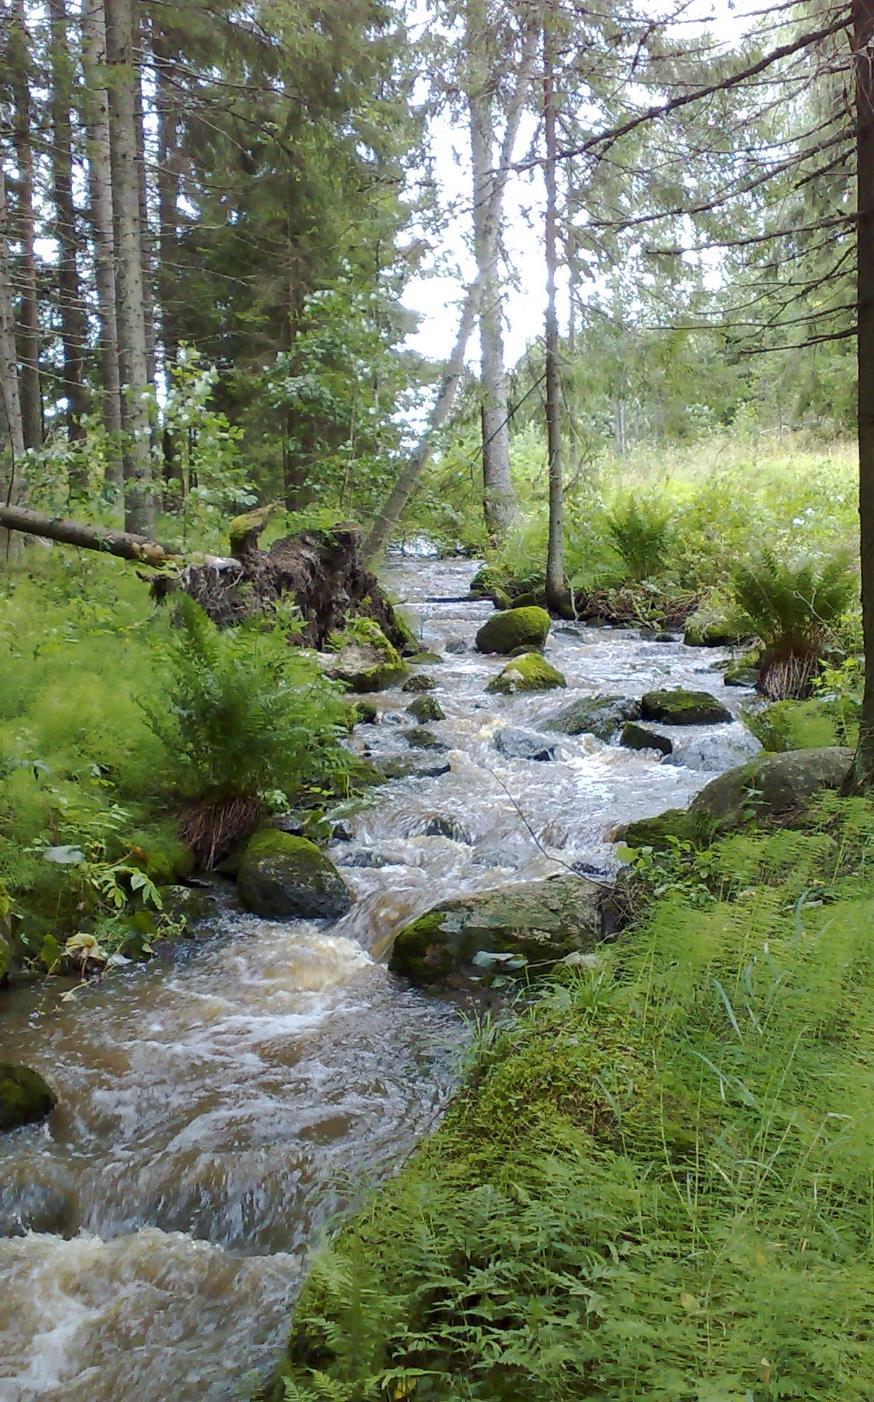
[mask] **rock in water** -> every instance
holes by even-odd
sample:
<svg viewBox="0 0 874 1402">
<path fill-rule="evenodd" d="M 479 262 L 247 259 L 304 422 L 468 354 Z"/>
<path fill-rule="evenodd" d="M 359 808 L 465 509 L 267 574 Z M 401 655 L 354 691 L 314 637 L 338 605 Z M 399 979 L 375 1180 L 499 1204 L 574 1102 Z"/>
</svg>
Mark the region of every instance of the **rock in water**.
<svg viewBox="0 0 874 1402">
<path fill-rule="evenodd" d="M 527 653 L 513 659 L 486 687 L 487 693 L 510 694 L 548 690 L 566 686 L 566 680 L 562 674 L 549 663 L 539 653 Z"/>
<path fill-rule="evenodd" d="M 609 695 L 582 698 L 572 702 L 554 715 L 544 726 L 548 730 L 570 736 L 586 733 L 607 743 L 611 740 L 624 722 L 637 720 L 641 713 L 640 703 L 630 698 Z"/>
<path fill-rule="evenodd" d="M 521 647 L 543 647 L 549 632 L 550 616 L 544 609 L 538 607 L 509 608 L 495 614 L 477 631 L 475 643 L 477 650 L 484 653 L 498 653 L 506 655 Z"/>
<path fill-rule="evenodd" d="M 426 674 L 417 673 L 409 678 L 403 685 L 402 690 L 406 693 L 423 693 L 432 690 L 436 687 L 436 681 Z"/>
<path fill-rule="evenodd" d="M 681 689 L 655 691 L 645 694 L 641 703 L 641 713 L 644 720 L 671 725 L 692 725 L 728 722 L 733 719 L 731 713 L 717 698 L 706 692 Z"/>
<path fill-rule="evenodd" d="M 848 776 L 854 754 L 849 748 L 828 747 L 762 754 L 746 764 L 730 770 L 711 781 L 693 800 L 690 810 L 693 814 L 709 816 L 722 830 L 738 827 L 753 818 L 780 817 L 799 808 L 816 793 L 825 789 L 840 789 Z"/>
<path fill-rule="evenodd" d="M 421 724 L 430 721 L 439 721 L 445 719 L 445 713 L 436 698 L 428 695 L 419 695 L 407 707 L 407 712 Z"/>
<path fill-rule="evenodd" d="M 424 726 L 417 726 L 405 729 L 401 732 L 404 738 L 412 748 L 446 753 L 451 749 L 449 745 Z"/>
<path fill-rule="evenodd" d="M 339 872 L 330 859 L 310 841 L 269 828 L 256 833 L 249 842 L 241 858 L 237 877 L 239 893 L 244 907 L 251 912 L 268 919 L 300 918 L 337 919 L 348 911 L 352 903 L 352 897 Z"/>
<path fill-rule="evenodd" d="M 623 747 L 636 750 L 654 750 L 666 756 L 671 754 L 673 750 L 673 743 L 669 738 L 635 722 L 626 722 L 622 729 L 620 743 Z"/>
<path fill-rule="evenodd" d="M 399 653 L 374 621 L 360 618 L 355 620 L 343 630 L 331 636 L 330 643 L 336 654 L 327 662 L 326 671 L 329 676 L 346 684 L 353 692 L 360 693 L 380 691 L 403 681 L 407 673 L 407 667 Z"/>
<path fill-rule="evenodd" d="M 567 956 L 593 949 L 603 937 L 604 889 L 581 877 L 562 877 L 511 886 L 443 903 L 402 930 L 395 941 L 389 967 L 418 985 L 446 984 L 464 986 L 482 982 L 490 973 L 529 970 L 540 974 Z"/>
<path fill-rule="evenodd" d="M 497 733 L 494 740 L 495 747 L 504 757 L 533 761 L 552 761 L 555 757 L 556 742 L 551 743 L 535 733 L 520 729 L 508 728 Z"/>
<path fill-rule="evenodd" d="M 30 1067 L 11 1063 L 0 1063 L 0 1132 L 14 1129 L 46 1118 L 57 1103 L 55 1094 L 41 1075 Z"/>
</svg>

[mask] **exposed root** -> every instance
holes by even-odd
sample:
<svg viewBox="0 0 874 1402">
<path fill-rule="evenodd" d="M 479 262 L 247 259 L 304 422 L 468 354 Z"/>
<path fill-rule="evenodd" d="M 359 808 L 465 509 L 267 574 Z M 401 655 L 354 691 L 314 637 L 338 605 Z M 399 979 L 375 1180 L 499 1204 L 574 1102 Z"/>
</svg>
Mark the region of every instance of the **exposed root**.
<svg viewBox="0 0 874 1402">
<path fill-rule="evenodd" d="M 813 684 L 819 669 L 819 659 L 815 653 L 797 654 L 765 654 L 760 666 L 757 690 L 772 701 L 808 699 L 813 691 Z"/>
<path fill-rule="evenodd" d="M 180 816 L 179 829 L 181 838 L 190 848 L 199 867 L 209 871 L 222 861 L 253 831 L 262 813 L 262 806 L 259 800 L 251 797 L 233 796 L 213 801 L 198 800 L 187 805 Z"/>
</svg>

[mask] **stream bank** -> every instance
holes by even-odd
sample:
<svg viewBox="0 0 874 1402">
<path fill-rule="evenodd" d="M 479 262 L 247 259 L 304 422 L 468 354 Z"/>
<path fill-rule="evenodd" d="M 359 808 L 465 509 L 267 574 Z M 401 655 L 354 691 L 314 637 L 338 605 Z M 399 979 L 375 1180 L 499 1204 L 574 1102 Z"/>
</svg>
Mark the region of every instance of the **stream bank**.
<svg viewBox="0 0 874 1402">
<path fill-rule="evenodd" d="M 714 654 L 615 630 L 556 624 L 547 645 L 548 659 L 566 676 L 567 688 L 550 694 L 491 696 L 484 690 L 506 661 L 474 652 L 473 635 L 491 614 L 491 604 L 467 599 L 470 562 L 409 559 L 393 563 L 387 583 L 406 603 L 426 645 L 445 660 L 424 666 L 445 716 L 431 728 L 445 746 L 431 776 L 414 775 L 381 787 L 344 818 L 348 836 L 328 849 L 357 898 L 349 914 L 331 926 L 262 920 L 241 913 L 229 892 L 208 940 L 186 942 L 162 961 L 123 971 L 64 1002 L 50 985 L 6 998 L 0 1023 L 0 1058 L 34 1065 L 56 1089 L 60 1103 L 48 1122 L 0 1139 L 1 1209 L 10 1230 L 31 1228 L 30 1234 L 0 1238 L 0 1394 L 5 1402 L 114 1402 L 126 1394 L 212 1402 L 232 1397 L 242 1372 L 271 1367 L 314 1240 L 359 1195 L 362 1183 L 385 1178 L 438 1118 L 455 1081 L 458 1052 L 468 1036 L 455 1007 L 420 994 L 386 971 L 383 960 L 396 930 L 441 901 L 576 869 L 608 875 L 617 865 L 609 834 L 618 824 L 685 804 L 713 775 L 747 758 L 757 746 L 740 723 L 675 728 L 671 763 L 586 736 L 550 735 L 555 758 L 540 764 L 496 749 L 496 733 L 509 727 L 535 732 L 572 701 L 604 693 L 631 697 L 673 686 L 709 690 L 735 713 L 743 693 L 723 687 Z M 373 696 L 378 724 L 357 727 L 352 745 L 382 765 L 409 758 L 410 694 L 396 688 Z"/>
</svg>

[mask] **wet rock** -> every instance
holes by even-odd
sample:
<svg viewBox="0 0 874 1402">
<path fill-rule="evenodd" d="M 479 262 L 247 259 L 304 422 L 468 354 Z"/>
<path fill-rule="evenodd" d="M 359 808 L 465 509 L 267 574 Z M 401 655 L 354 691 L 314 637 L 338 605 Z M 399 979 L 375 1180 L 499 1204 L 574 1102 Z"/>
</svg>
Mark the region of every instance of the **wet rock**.
<svg viewBox="0 0 874 1402">
<path fill-rule="evenodd" d="M 732 721 L 732 715 L 722 703 L 708 692 L 681 689 L 648 692 L 641 700 L 641 714 L 643 719 L 669 725 L 686 725 L 709 724 Z"/>
<path fill-rule="evenodd" d="M 163 913 L 171 918 L 184 920 L 187 925 L 206 920 L 215 915 L 218 907 L 218 893 L 214 887 L 207 885 L 188 886 L 180 884 L 162 888 Z"/>
<path fill-rule="evenodd" d="M 603 888 L 580 877 L 571 876 L 511 886 L 443 903 L 402 930 L 395 941 L 389 967 L 421 986 L 440 984 L 461 987 L 488 982 L 494 974 L 518 972 L 543 973 L 567 956 L 594 949 L 602 938 Z"/>
<path fill-rule="evenodd" d="M 441 654 L 430 650 L 426 650 L 417 653 L 407 659 L 408 663 L 415 666 L 422 665 L 433 665 L 442 663 L 444 659 Z"/>
<path fill-rule="evenodd" d="M 686 645 L 702 647 L 729 647 L 738 645 L 747 637 L 733 621 L 711 610 L 701 609 L 687 619 L 684 631 L 683 640 Z"/>
<path fill-rule="evenodd" d="M 486 687 L 487 693 L 510 694 L 547 690 L 566 686 L 566 681 L 563 675 L 540 655 L 536 653 L 526 653 L 510 662 Z"/>
<path fill-rule="evenodd" d="M 437 814 L 428 819 L 424 828 L 424 836 L 441 836 L 466 845 L 472 845 L 472 839 L 468 831 L 458 819 L 449 815 Z"/>
<path fill-rule="evenodd" d="M 495 593 L 504 594 L 506 582 L 503 575 L 492 566 L 483 564 L 471 580 L 469 591 L 469 598 L 473 600 L 484 599 L 493 599 Z"/>
<path fill-rule="evenodd" d="M 521 646 L 542 647 L 545 643 L 550 629 L 550 618 L 548 613 L 540 607 L 508 608 L 490 618 L 476 633 L 476 649 L 483 653 L 498 653 L 507 655 Z"/>
<path fill-rule="evenodd" d="M 445 644 L 445 652 L 452 655 L 459 655 L 467 651 L 467 642 L 462 638 L 451 638 Z"/>
<path fill-rule="evenodd" d="M 545 726 L 547 730 L 570 736 L 589 734 L 608 743 L 618 731 L 624 722 L 636 720 L 640 717 L 641 710 L 639 701 L 624 697 L 611 695 L 604 695 L 588 698 L 582 698 L 572 702 L 553 715 Z"/>
<path fill-rule="evenodd" d="M 335 919 L 346 913 L 352 904 L 352 897 L 341 876 L 331 860 L 307 839 L 286 834 L 271 828 L 255 833 L 241 857 L 237 878 L 241 901 L 247 910 L 268 919 L 300 918 Z"/>
<path fill-rule="evenodd" d="M 656 850 L 670 849 L 676 841 L 695 841 L 697 829 L 695 820 L 687 809 L 671 809 L 649 818 L 639 819 L 616 828 L 611 835 L 611 841 L 624 843 L 631 848 L 651 847 Z"/>
<path fill-rule="evenodd" d="M 0 1062 L 0 1133 L 45 1119 L 51 1112 L 57 1102 L 55 1094 L 41 1075 L 30 1067 L 12 1063 Z"/>
<path fill-rule="evenodd" d="M 355 836 L 354 831 L 349 824 L 343 821 L 339 821 L 332 824 L 331 835 L 332 840 L 345 843 L 353 841 Z"/>
<path fill-rule="evenodd" d="M 448 752 L 450 746 L 424 726 L 415 726 L 402 731 L 404 738 L 412 748 L 437 752 Z"/>
<path fill-rule="evenodd" d="M 725 672 L 723 678 L 725 686 L 755 688 L 758 682 L 759 674 L 758 667 L 739 665 L 730 666 Z"/>
<path fill-rule="evenodd" d="M 365 724 L 376 724 L 378 717 L 378 709 L 374 703 L 369 701 L 361 700 L 355 704 L 354 711 L 356 723 Z"/>
<path fill-rule="evenodd" d="M 382 764 L 382 772 L 389 781 L 411 777 L 424 778 L 438 777 L 450 771 L 451 767 L 449 761 L 439 759 L 427 753 L 422 752 L 405 756 L 397 756 L 384 760 Z"/>
<path fill-rule="evenodd" d="M 369 869 L 382 869 L 391 865 L 397 865 L 392 859 L 378 852 L 366 849 L 344 854 L 339 864 L 346 868 Z"/>
<path fill-rule="evenodd" d="M 402 687 L 402 691 L 406 693 L 423 693 L 435 689 L 436 685 L 436 681 L 431 677 L 426 674 L 417 674 L 409 678 Z"/>
<path fill-rule="evenodd" d="M 652 641 L 659 643 L 674 643 L 680 640 L 678 635 L 666 630 L 662 630 L 653 634 Z"/>
<path fill-rule="evenodd" d="M 445 714 L 439 702 L 432 696 L 423 694 L 415 698 L 407 707 L 407 712 L 421 723 L 429 721 L 439 721 L 445 719 Z"/>
<path fill-rule="evenodd" d="M 332 635 L 331 644 L 335 651 L 326 664 L 325 670 L 330 677 L 343 682 L 355 693 L 382 691 L 400 682 L 407 676 L 407 666 L 400 654 L 373 620 L 360 618 L 355 620 L 343 631 Z"/>
<path fill-rule="evenodd" d="M 526 590 L 514 595 L 513 598 L 513 608 L 529 607 L 533 606 L 546 608 L 545 590 Z"/>
<path fill-rule="evenodd" d="M 74 1189 L 71 1183 L 59 1177 L 58 1181 L 41 1181 L 32 1176 L 32 1164 L 6 1168 L 0 1185 L 0 1237 L 21 1236 L 33 1232 L 71 1237 L 78 1227 L 78 1207 Z"/>
<path fill-rule="evenodd" d="M 723 830 L 742 826 L 752 819 L 779 818 L 798 809 L 817 792 L 841 788 L 848 775 L 853 757 L 851 748 L 829 747 L 763 754 L 743 765 L 728 771 L 710 782 L 692 801 L 690 812 L 710 817 Z"/>
<path fill-rule="evenodd" d="M 673 743 L 669 738 L 658 733 L 649 728 L 635 722 L 626 722 L 622 728 L 620 743 L 623 747 L 635 750 L 650 750 L 659 752 L 664 756 L 670 755 L 673 750 Z"/>
<path fill-rule="evenodd" d="M 542 762 L 554 760 L 556 747 L 555 742 L 551 743 L 536 733 L 514 728 L 508 728 L 497 733 L 494 739 L 494 745 L 500 754 L 508 758 Z"/>
</svg>

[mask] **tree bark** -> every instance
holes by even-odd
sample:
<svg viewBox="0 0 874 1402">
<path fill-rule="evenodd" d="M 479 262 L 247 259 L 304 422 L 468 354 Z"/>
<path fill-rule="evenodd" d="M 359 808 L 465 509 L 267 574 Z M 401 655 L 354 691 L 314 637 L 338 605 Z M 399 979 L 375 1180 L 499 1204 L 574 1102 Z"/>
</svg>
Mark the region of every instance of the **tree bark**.
<svg viewBox="0 0 874 1402">
<path fill-rule="evenodd" d="M 50 51 L 51 77 L 52 163 L 55 230 L 58 247 L 57 275 L 63 358 L 63 391 L 66 402 L 67 433 L 72 442 L 84 436 L 83 419 L 87 406 L 84 382 L 85 317 L 79 281 L 78 265 L 79 245 L 77 212 L 74 204 L 71 117 L 73 68 L 69 50 L 66 0 L 48 0 L 52 32 Z"/>
<path fill-rule="evenodd" d="M 865 659 L 865 681 L 858 742 L 851 778 L 852 787 L 870 789 L 874 783 L 874 69 L 874 0 L 853 0 L 852 10 L 855 87 L 857 160 L 857 310 L 859 497 L 862 613 Z"/>
<path fill-rule="evenodd" d="M 151 232 L 149 218 L 148 189 L 143 98 L 140 71 L 137 67 L 135 90 L 135 120 L 136 162 L 143 291 L 143 315 L 145 330 L 147 377 L 149 385 L 155 386 L 157 373 L 157 354 Z M 135 50 L 142 52 L 144 36 L 146 32 L 145 22 L 139 24 L 135 8 L 133 34 Z"/>
<path fill-rule="evenodd" d="M 9 461 L 9 470 L 0 475 L 0 506 L 21 501 L 25 493 L 24 464 L 25 446 L 19 384 L 19 372 L 15 330 L 15 302 L 12 272 L 8 255 L 10 236 L 4 169 L 0 162 L 0 390 L 4 420 L 8 439 L 8 455 L 0 445 L 0 461 Z M 0 545 L 5 545 L 4 533 L 0 531 Z"/>
<path fill-rule="evenodd" d="M 0 505 L 0 528 L 32 535 L 82 548 L 104 552 L 127 560 L 154 565 L 160 565 L 179 557 L 173 551 L 148 537 L 62 518 L 55 518 L 22 506 Z"/>
<path fill-rule="evenodd" d="M 492 191 L 498 173 L 493 169 L 494 119 L 493 80 L 483 53 L 488 33 L 486 0 L 468 0 L 466 46 L 469 60 L 468 99 L 471 142 L 474 242 L 478 278 L 483 287 L 479 318 L 481 371 L 480 376 L 484 518 L 490 536 L 495 542 L 505 537 L 518 512 L 510 472 L 509 447 L 508 396 L 502 330 L 502 299 L 498 271 L 498 238 L 501 219 L 501 200 L 493 204 Z M 495 236 L 490 236 L 489 217 L 496 222 Z"/>
<path fill-rule="evenodd" d="M 24 0 L 15 0 L 10 31 L 10 62 L 14 111 L 13 116 L 13 138 L 18 168 L 18 236 L 21 248 L 17 279 L 19 291 L 18 330 L 20 396 L 25 446 L 30 449 L 40 448 L 42 441 L 42 408 L 39 364 L 40 334 L 36 279 L 33 151 L 31 138 L 30 59 L 30 37 L 27 30 Z"/>
<path fill-rule="evenodd" d="M 482 281 L 477 276 L 468 288 L 463 302 L 455 344 L 443 375 L 427 426 L 409 460 L 401 472 L 380 512 L 376 514 L 363 547 L 364 559 L 373 561 L 382 554 L 431 454 L 436 437 L 448 420 L 454 406 L 463 374 L 465 353 L 480 307 L 483 290 Z M 537 27 L 528 29 L 521 57 L 515 89 L 509 107 L 499 163 L 492 187 L 488 209 L 486 263 L 491 262 L 490 251 L 497 239 L 498 213 L 507 181 L 527 90 L 536 46 Z"/>
<path fill-rule="evenodd" d="M 83 60 L 85 80 L 83 110 L 88 139 L 88 169 L 91 222 L 94 246 L 95 274 L 100 332 L 100 373 L 103 421 L 107 432 L 119 446 L 122 428 L 121 391 L 116 305 L 115 248 L 113 220 L 108 94 L 101 70 L 106 58 L 105 22 L 103 0 L 83 0 Z M 110 474 L 112 482 L 120 489 L 122 484 L 122 462 L 120 454 Z"/>
<path fill-rule="evenodd" d="M 559 337 L 556 298 L 556 277 L 558 258 L 557 169 L 557 145 L 553 50 L 549 12 L 544 15 L 543 38 L 543 98 L 545 149 L 544 177 L 546 192 L 545 227 L 545 248 L 547 283 L 547 302 L 545 322 L 545 368 L 548 465 L 549 519 L 546 570 L 546 596 L 548 607 L 563 615 L 572 614 L 565 586 L 564 558 L 563 491 L 561 453 L 559 359 Z"/>
<path fill-rule="evenodd" d="M 150 391 L 145 320 L 140 193 L 137 152 L 137 72 L 134 62 L 133 0 L 105 0 L 109 102 L 112 190 L 116 237 L 117 326 L 121 361 L 125 519 L 127 531 L 142 535 L 150 535 L 155 515 L 152 485 Z"/>
</svg>

